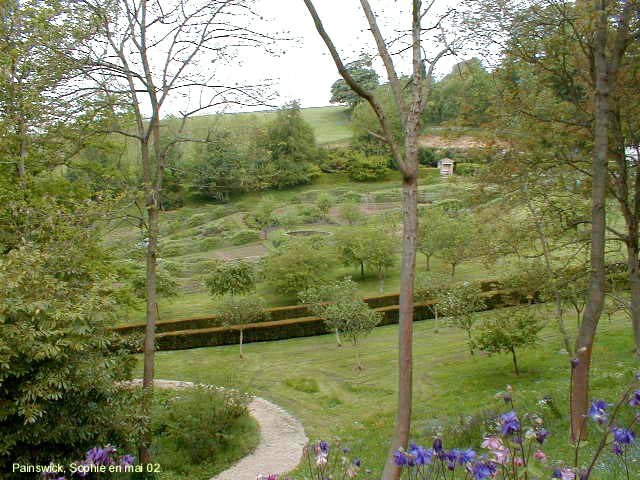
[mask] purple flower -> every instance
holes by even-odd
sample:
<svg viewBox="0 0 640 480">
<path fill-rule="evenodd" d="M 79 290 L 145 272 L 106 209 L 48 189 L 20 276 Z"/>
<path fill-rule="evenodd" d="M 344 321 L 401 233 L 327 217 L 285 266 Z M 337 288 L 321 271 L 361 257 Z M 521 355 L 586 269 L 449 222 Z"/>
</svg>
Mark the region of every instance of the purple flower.
<svg viewBox="0 0 640 480">
<path fill-rule="evenodd" d="M 122 456 L 120 459 L 120 465 L 124 467 L 125 466 L 130 466 L 134 464 L 136 456 L 129 454 L 126 455 Z"/>
<path fill-rule="evenodd" d="M 394 452 L 393 457 L 394 455 L 394 461 L 397 466 L 403 467 L 408 465 L 409 461 L 409 459 L 406 454 L 401 450 L 397 450 L 399 451 Z"/>
<path fill-rule="evenodd" d="M 442 441 L 440 438 L 436 438 L 433 443 L 433 448 L 434 452 L 438 453 L 438 454 L 442 452 L 443 450 L 443 446 Z"/>
<path fill-rule="evenodd" d="M 613 453 L 616 455 L 620 456 L 623 454 L 623 450 L 619 443 L 614 442 L 613 447 Z"/>
<path fill-rule="evenodd" d="M 459 454 L 458 458 L 458 462 L 462 465 L 473 462 L 476 459 L 477 455 L 475 451 L 473 449 L 469 448 L 469 449 L 461 451 Z"/>
<path fill-rule="evenodd" d="M 484 480 L 493 476 L 497 469 L 495 464 L 491 462 L 485 463 L 477 463 L 474 468 L 473 471 L 476 480 Z"/>
<path fill-rule="evenodd" d="M 615 441 L 616 442 L 621 445 L 627 445 L 635 443 L 635 433 L 631 429 L 619 428 L 613 428 L 613 432 Z"/>
<path fill-rule="evenodd" d="M 593 401 L 590 409 L 588 413 L 589 417 L 601 424 L 605 423 L 607 420 L 607 415 L 606 410 L 613 405 L 601 400 Z"/>
<path fill-rule="evenodd" d="M 343 453 L 347 454 L 351 452 L 351 449 L 347 447 L 343 447 L 342 450 Z"/>
<path fill-rule="evenodd" d="M 361 460 L 359 458 L 355 458 L 352 463 L 353 463 L 354 466 L 359 467 L 361 466 Z"/>
<path fill-rule="evenodd" d="M 113 460 L 111 458 L 111 454 L 116 453 L 116 448 L 112 446 L 108 445 L 105 447 L 96 447 L 88 451 L 86 455 L 86 460 L 89 464 L 98 465 L 105 465 L 105 466 L 113 464 Z"/>
<path fill-rule="evenodd" d="M 536 433 L 536 439 L 539 444 L 543 444 L 548 436 L 550 435 L 550 432 L 543 428 L 543 429 L 538 430 Z"/>
<path fill-rule="evenodd" d="M 516 412 L 512 411 L 501 416 L 501 420 L 502 434 L 505 435 L 511 435 L 515 432 L 520 431 L 520 423 Z"/>
<path fill-rule="evenodd" d="M 418 446 L 412 443 L 409 453 L 415 457 L 415 464 L 420 465 L 431 464 L 433 456 L 433 449 L 426 449 L 422 446 Z"/>
<path fill-rule="evenodd" d="M 640 390 L 635 390 L 637 391 L 633 392 L 632 397 L 629 403 L 632 406 L 636 406 L 634 407 L 640 406 Z"/>
<path fill-rule="evenodd" d="M 324 441 L 320 441 L 318 446 L 319 446 L 320 451 L 324 453 L 328 453 L 330 448 L 330 446 L 328 442 Z"/>
</svg>

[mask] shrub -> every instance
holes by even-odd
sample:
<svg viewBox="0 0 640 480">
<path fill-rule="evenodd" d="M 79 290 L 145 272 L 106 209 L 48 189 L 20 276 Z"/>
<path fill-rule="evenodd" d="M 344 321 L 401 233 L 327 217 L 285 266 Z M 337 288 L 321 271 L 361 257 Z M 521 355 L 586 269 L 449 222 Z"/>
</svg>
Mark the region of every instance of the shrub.
<svg viewBox="0 0 640 480">
<path fill-rule="evenodd" d="M 259 231 L 253 230 L 241 230 L 232 236 L 231 241 L 232 244 L 237 246 L 246 244 L 256 242 L 261 240 L 261 235 Z"/>
<path fill-rule="evenodd" d="M 359 204 L 355 203 L 344 203 L 340 208 L 340 215 L 347 221 L 349 225 L 353 225 L 363 220 L 364 214 L 361 209 Z"/>
<path fill-rule="evenodd" d="M 202 225 L 207 222 L 207 215 L 205 214 L 193 214 L 189 219 L 187 225 L 190 227 L 194 227 Z"/>
<path fill-rule="evenodd" d="M 154 439 L 152 447 L 155 455 L 162 460 L 163 468 L 187 473 L 192 466 L 200 464 L 224 453 L 232 444 L 240 442 L 247 429 L 248 405 L 252 399 L 250 395 L 231 390 L 214 389 L 202 386 L 182 392 L 163 401 L 156 409 L 152 424 L 152 430 Z"/>
<path fill-rule="evenodd" d="M 265 277 L 277 292 L 287 295 L 294 296 L 299 292 L 315 284 L 322 283 L 331 269 L 335 259 L 329 252 L 324 249 L 313 248 L 310 241 L 297 239 L 285 243 L 276 254 L 270 256 L 265 259 Z"/>
<path fill-rule="evenodd" d="M 482 167 L 482 165 L 473 163 L 458 163 L 455 167 L 455 173 L 459 175 L 466 176 L 470 176 L 476 174 Z"/>
<path fill-rule="evenodd" d="M 300 223 L 313 223 L 321 221 L 324 219 L 324 215 L 322 211 L 317 207 L 312 205 L 310 206 L 299 206 L 297 210 L 297 216 Z"/>
<path fill-rule="evenodd" d="M 254 264 L 243 260 L 236 260 L 232 261 L 217 261 L 212 264 L 208 275 L 205 279 L 205 283 L 211 294 L 215 296 L 228 294 L 235 295 L 246 293 L 254 289 L 256 281 L 256 268 Z"/>
<path fill-rule="evenodd" d="M 364 154 L 357 152 L 352 158 L 348 168 L 348 174 L 350 179 L 356 181 L 372 181 L 383 180 L 388 175 L 389 171 L 387 166 L 388 162 L 387 158 L 382 156 L 365 156 Z"/>
</svg>

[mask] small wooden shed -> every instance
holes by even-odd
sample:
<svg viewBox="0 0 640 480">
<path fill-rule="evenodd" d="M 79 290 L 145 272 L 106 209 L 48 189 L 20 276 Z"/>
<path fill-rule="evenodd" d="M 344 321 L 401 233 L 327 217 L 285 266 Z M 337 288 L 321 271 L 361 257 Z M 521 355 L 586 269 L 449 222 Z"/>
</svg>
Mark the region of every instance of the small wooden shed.
<svg viewBox="0 0 640 480">
<path fill-rule="evenodd" d="M 438 167 L 440 171 L 441 176 L 445 178 L 454 175 L 454 166 L 455 160 L 448 158 L 443 158 L 438 161 Z"/>
</svg>

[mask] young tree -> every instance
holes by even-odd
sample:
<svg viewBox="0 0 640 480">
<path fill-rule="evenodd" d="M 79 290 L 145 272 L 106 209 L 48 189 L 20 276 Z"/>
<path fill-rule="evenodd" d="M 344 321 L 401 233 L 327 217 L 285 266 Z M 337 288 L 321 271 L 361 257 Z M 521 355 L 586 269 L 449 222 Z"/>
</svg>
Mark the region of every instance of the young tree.
<svg viewBox="0 0 640 480">
<path fill-rule="evenodd" d="M 353 346 L 357 347 L 359 339 L 369 334 L 381 320 L 381 314 L 370 309 L 368 305 L 362 300 L 356 283 L 352 281 L 349 276 L 342 281 L 310 288 L 300 294 L 300 299 L 304 304 L 309 304 L 312 312 L 316 315 L 323 318 L 328 328 L 335 331 L 337 344 L 341 347 L 340 332 L 352 342 Z M 358 371 L 363 369 L 359 353 L 356 347 L 356 358 Z"/>
<path fill-rule="evenodd" d="M 232 261 L 218 261 L 214 263 L 205 279 L 205 284 L 213 296 L 222 296 L 228 294 L 233 296 L 245 294 L 254 290 L 257 276 L 256 264 L 241 259 Z"/>
<path fill-rule="evenodd" d="M 382 131 L 372 131 L 371 134 L 386 143 L 392 151 L 394 160 L 402 175 L 404 224 L 399 315 L 400 319 L 399 338 L 399 386 L 397 414 L 393 436 L 383 475 L 384 480 L 398 479 L 401 472 L 393 460 L 393 453 L 400 447 L 407 447 L 410 429 L 412 398 L 412 336 L 413 314 L 413 285 L 415 274 L 416 242 L 418 223 L 417 207 L 418 159 L 418 141 L 422 112 L 427 102 L 434 67 L 439 59 L 450 51 L 449 45 L 431 59 L 425 59 L 421 36 L 423 31 L 422 22 L 434 2 L 423 12 L 421 0 L 412 0 L 412 19 L 411 36 L 412 73 L 409 81 L 402 80 L 398 75 L 389 49 L 378 25 L 377 19 L 367 0 L 361 0 L 362 7 L 385 68 L 403 128 L 401 137 L 396 136 L 389 119 L 389 110 L 384 110 L 377 98 L 350 75 L 325 29 L 311 0 L 304 0 L 318 32 L 328 48 L 339 72 L 347 84 L 370 105 L 379 121 Z M 435 21 L 436 25 L 441 25 L 440 21 Z"/>
<path fill-rule="evenodd" d="M 455 275 L 456 267 L 464 261 L 469 259 L 475 254 L 476 250 L 475 245 L 478 240 L 474 225 L 474 221 L 472 215 L 459 215 L 455 217 L 444 216 L 434 239 L 434 246 L 438 253 L 438 257 L 451 266 L 451 280 Z"/>
<path fill-rule="evenodd" d="M 264 273 L 268 283 L 279 293 L 293 297 L 302 291 L 314 285 L 325 282 L 334 262 L 334 257 L 326 249 L 316 246 L 310 241 L 297 239 L 288 241 L 281 245 L 277 252 L 265 258 L 264 263 Z"/>
<path fill-rule="evenodd" d="M 423 214 L 418 236 L 418 250 L 425 256 L 426 264 L 426 269 L 430 271 L 430 259 L 443 246 L 441 239 L 443 235 L 443 226 L 446 226 L 448 218 L 440 208 L 430 208 L 425 210 Z"/>
<path fill-rule="evenodd" d="M 474 355 L 474 346 L 471 332 L 475 323 L 475 312 L 484 309 L 486 306 L 482 293 L 479 287 L 465 282 L 462 286 L 454 287 L 443 293 L 438 297 L 438 309 L 443 316 L 448 317 L 449 324 L 465 331 L 467 335 L 470 354 Z"/>
<path fill-rule="evenodd" d="M 262 104 L 255 87 L 231 85 L 225 86 L 213 78 L 197 64 L 205 53 L 215 61 L 223 62 L 241 46 L 260 46 L 267 38 L 241 22 L 246 15 L 251 13 L 251 6 L 244 0 L 202 2 L 195 0 L 133 0 L 116 0 L 106 3 L 93 0 L 82 1 L 96 15 L 103 41 L 88 45 L 95 69 L 87 72 L 115 108 L 116 101 L 123 103 L 125 108 L 132 113 L 135 127 L 131 130 L 127 125 L 113 130 L 137 142 L 142 169 L 143 219 L 147 232 L 148 244 L 146 260 L 147 269 L 146 288 L 147 307 L 145 337 L 143 387 L 145 392 L 144 409 L 146 417 L 150 415 L 151 399 L 153 388 L 157 310 L 156 274 L 158 251 L 160 202 L 167 152 L 177 143 L 189 140 L 181 135 L 188 117 L 205 109 L 229 103 Z M 199 105 L 185 104 L 179 129 L 171 140 L 163 145 L 161 137 L 161 123 L 167 103 L 177 96 L 187 96 L 196 87 L 201 92 Z M 144 465 L 151 461 L 149 446 L 151 439 L 149 429 L 141 439 L 140 460 Z"/>
<path fill-rule="evenodd" d="M 442 274 L 431 271 L 417 273 L 416 280 L 416 300 L 421 301 L 436 301 L 431 308 L 434 315 L 434 329 L 435 333 L 439 333 L 439 309 L 438 304 L 448 291 L 449 278 Z"/>
<path fill-rule="evenodd" d="M 519 376 L 520 372 L 517 361 L 516 350 L 534 346 L 538 343 L 538 335 L 543 326 L 536 317 L 534 311 L 529 307 L 521 307 L 514 310 L 498 313 L 493 317 L 480 323 L 477 334 L 473 338 L 473 346 L 479 350 L 489 353 L 511 353 L 515 374 Z"/>
<path fill-rule="evenodd" d="M 359 223 L 364 217 L 364 215 L 359 205 L 360 204 L 350 202 L 341 205 L 340 210 L 340 216 L 345 219 L 350 226 Z"/>
<path fill-rule="evenodd" d="M 364 278 L 365 267 L 370 268 L 377 272 L 383 289 L 384 274 L 387 268 L 394 264 L 395 250 L 395 241 L 394 237 L 382 228 L 362 228 L 344 228 L 337 232 L 335 236 L 338 253 L 339 256 L 346 265 L 352 264 L 360 266 L 361 278 Z"/>
<path fill-rule="evenodd" d="M 331 196 L 325 193 L 319 196 L 316 201 L 316 205 L 321 212 L 326 222 L 329 220 L 329 212 L 331 208 L 335 203 Z"/>
<path fill-rule="evenodd" d="M 233 325 L 239 327 L 239 355 L 242 360 L 243 357 L 243 331 L 246 325 L 253 323 L 265 318 L 265 311 L 266 305 L 264 301 L 261 297 L 254 295 L 227 295 L 218 307 L 218 314 L 225 325 Z"/>
<path fill-rule="evenodd" d="M 272 198 L 266 197 L 258 205 L 256 211 L 253 215 L 253 220 L 263 234 L 263 238 L 266 240 L 270 228 L 277 224 L 277 219 L 274 214 L 278 204 Z"/>
</svg>

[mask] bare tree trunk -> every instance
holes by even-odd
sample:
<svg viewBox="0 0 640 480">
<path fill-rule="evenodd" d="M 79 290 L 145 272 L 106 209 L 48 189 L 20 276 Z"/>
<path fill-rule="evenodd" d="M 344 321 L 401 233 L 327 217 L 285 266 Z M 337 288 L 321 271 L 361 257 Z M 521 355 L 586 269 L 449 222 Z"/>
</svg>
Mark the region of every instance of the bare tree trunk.
<svg viewBox="0 0 640 480">
<path fill-rule="evenodd" d="M 606 0 L 594 0 L 595 10 L 598 15 L 594 49 L 595 109 L 594 154 L 592 168 L 592 191 L 591 196 L 592 208 L 591 251 L 591 280 L 588 297 L 588 302 L 585 308 L 576 343 L 576 358 L 578 362 L 572 377 L 571 402 L 571 437 L 574 443 L 587 437 L 584 419 L 587 413 L 589 398 L 589 374 L 592 350 L 597 327 L 604 303 L 605 275 L 605 267 L 604 262 L 606 217 L 605 206 L 607 173 L 609 122 L 609 84 L 608 63 L 606 58 L 607 28 Z"/>
<path fill-rule="evenodd" d="M 339 334 L 339 330 L 336 328 L 335 330 L 337 346 L 340 347 L 342 346 L 342 343 Z"/>
<path fill-rule="evenodd" d="M 409 440 L 412 408 L 412 372 L 413 368 L 412 359 L 413 319 L 413 289 L 414 285 L 418 221 L 417 208 L 417 175 L 410 177 L 405 177 L 403 181 L 403 212 L 404 220 L 403 243 L 403 252 L 399 307 L 399 358 L 398 397 L 395 429 L 392 439 L 388 458 L 384 469 L 383 478 L 387 480 L 400 478 L 401 469 L 393 462 L 393 453 L 400 447 L 406 448 Z"/>
<path fill-rule="evenodd" d="M 636 355 L 640 355 L 640 271 L 638 263 L 638 259 L 637 238 L 635 238 L 635 245 L 631 242 L 627 244 L 628 264 L 631 295 L 631 313 L 635 350 Z"/>
<path fill-rule="evenodd" d="M 239 344 L 240 358 L 243 359 L 243 329 L 240 329 L 239 334 Z"/>
<path fill-rule="evenodd" d="M 511 348 L 512 357 L 514 368 L 515 374 L 518 375 L 519 375 L 520 372 L 519 371 L 515 350 L 514 348 Z"/>
</svg>

